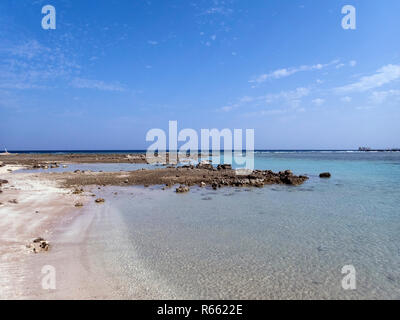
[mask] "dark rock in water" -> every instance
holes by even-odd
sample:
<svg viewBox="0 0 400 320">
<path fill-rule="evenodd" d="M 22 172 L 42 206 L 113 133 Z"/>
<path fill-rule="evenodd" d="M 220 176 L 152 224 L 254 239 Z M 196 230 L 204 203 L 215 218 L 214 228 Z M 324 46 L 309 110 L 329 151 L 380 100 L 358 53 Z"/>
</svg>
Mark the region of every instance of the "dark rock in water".
<svg viewBox="0 0 400 320">
<path fill-rule="evenodd" d="M 181 186 L 183 185 L 179 186 L 180 187 L 176 188 L 176 193 L 186 193 L 190 191 L 189 187 L 185 186 Z"/>
<path fill-rule="evenodd" d="M 50 246 L 49 242 L 44 239 L 40 237 L 39 237 L 35 239 L 30 243 L 25 246 L 33 251 L 31 252 L 37 253 L 45 251 L 48 251 Z"/>
<path fill-rule="evenodd" d="M 17 199 L 13 199 L 9 201 L 9 203 L 14 204 L 18 204 L 18 203 Z"/>
<path fill-rule="evenodd" d="M 231 164 L 220 164 L 217 166 L 217 170 L 231 170 L 232 168 Z"/>
<path fill-rule="evenodd" d="M 83 203 L 79 202 L 77 202 L 76 204 L 75 202 L 75 207 L 83 207 Z"/>
<path fill-rule="evenodd" d="M 320 173 L 319 177 L 322 178 L 330 178 L 331 176 L 332 175 L 328 172 L 323 172 L 325 173 Z"/>
<path fill-rule="evenodd" d="M 0 180 L 0 186 L 3 184 L 8 184 L 9 183 L 8 180 Z"/>
<path fill-rule="evenodd" d="M 84 192 L 83 188 L 78 189 L 77 187 L 76 189 L 73 189 L 75 190 L 71 193 L 74 194 L 80 194 Z"/>
<path fill-rule="evenodd" d="M 105 201 L 105 199 L 101 198 L 99 198 L 94 201 L 97 203 L 104 203 Z"/>
<path fill-rule="evenodd" d="M 211 185 L 214 190 L 217 190 L 219 186 L 219 184 L 215 182 L 213 182 L 212 185 Z"/>
</svg>

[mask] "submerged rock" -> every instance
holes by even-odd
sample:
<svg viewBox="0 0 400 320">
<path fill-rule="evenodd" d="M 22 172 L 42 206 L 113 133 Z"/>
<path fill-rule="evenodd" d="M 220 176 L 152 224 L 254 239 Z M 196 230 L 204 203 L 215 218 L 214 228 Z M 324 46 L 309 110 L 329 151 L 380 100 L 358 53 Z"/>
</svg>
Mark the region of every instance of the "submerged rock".
<svg viewBox="0 0 400 320">
<path fill-rule="evenodd" d="M 82 194 L 84 192 L 83 188 L 78 188 L 80 189 L 76 188 L 72 193 L 73 194 Z"/>
<path fill-rule="evenodd" d="M 186 193 L 190 191 L 190 188 L 186 186 L 182 186 L 182 184 L 180 187 L 176 188 L 176 193 Z"/>
<path fill-rule="evenodd" d="M 322 178 L 330 178 L 331 176 L 332 175 L 328 172 L 322 172 L 324 173 L 320 173 L 319 177 Z"/>
<path fill-rule="evenodd" d="M 36 253 L 48 251 L 50 247 L 50 246 L 49 242 L 44 239 L 40 237 L 39 237 L 35 239 L 30 243 L 25 246 L 33 251 L 32 252 Z"/>
</svg>

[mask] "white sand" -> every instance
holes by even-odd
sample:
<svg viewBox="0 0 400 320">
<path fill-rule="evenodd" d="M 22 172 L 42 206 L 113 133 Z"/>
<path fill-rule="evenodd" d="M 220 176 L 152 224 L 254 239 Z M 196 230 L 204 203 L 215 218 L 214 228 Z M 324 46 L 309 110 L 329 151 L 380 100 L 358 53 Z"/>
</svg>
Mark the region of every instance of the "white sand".
<svg viewBox="0 0 400 320">
<path fill-rule="evenodd" d="M 85 269 L 84 262 L 85 258 L 83 250 L 88 227 L 94 215 L 93 210 L 88 210 L 87 205 L 92 198 L 86 195 L 72 195 L 71 190 L 59 188 L 51 179 L 46 179 L 45 175 L 33 173 L 11 173 L 8 169 L 15 170 L 22 168 L 8 165 L 0 168 L 0 179 L 8 180 L 9 184 L 3 184 L 0 196 L 0 247 L 0 299 L 12 299 L 37 298 L 41 299 L 74 298 L 89 298 L 102 297 L 100 292 L 107 292 L 101 288 L 102 279 L 94 279 L 93 275 Z M 43 290 L 42 285 L 42 269 L 43 265 L 52 265 L 56 268 L 57 290 Z M 36 237 L 42 237 L 50 242 L 50 251 L 34 254 L 25 245 Z M 85 203 L 85 207 L 80 209 L 74 206 L 77 201 Z M 8 202 L 13 199 L 17 200 L 17 204 Z"/>
</svg>

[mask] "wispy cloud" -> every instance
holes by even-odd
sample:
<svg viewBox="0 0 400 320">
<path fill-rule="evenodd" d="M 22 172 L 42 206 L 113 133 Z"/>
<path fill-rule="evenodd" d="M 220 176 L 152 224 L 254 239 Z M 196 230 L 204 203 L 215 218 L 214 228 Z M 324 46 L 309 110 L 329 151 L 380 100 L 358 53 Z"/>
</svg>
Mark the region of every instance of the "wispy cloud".
<svg viewBox="0 0 400 320">
<path fill-rule="evenodd" d="M 390 64 L 385 66 L 384 66 L 377 70 L 375 74 L 369 76 L 365 76 L 361 77 L 358 81 L 335 89 L 336 93 L 360 92 L 364 92 L 376 88 L 381 87 L 386 84 L 388 84 L 400 78 L 400 65 L 394 65 Z"/>
<path fill-rule="evenodd" d="M 75 88 L 90 89 L 95 89 L 103 91 L 112 91 L 121 92 L 125 90 L 125 88 L 118 83 L 106 83 L 100 80 L 86 79 L 80 78 L 76 78 L 71 81 L 70 85 Z"/>
<path fill-rule="evenodd" d="M 221 6 L 219 7 L 212 7 L 208 9 L 203 13 L 206 14 L 211 15 L 215 14 L 228 15 L 232 13 L 233 11 L 232 9 Z"/>
<path fill-rule="evenodd" d="M 326 100 L 319 98 L 315 98 L 317 99 L 313 99 L 312 101 L 314 105 L 319 106 L 323 105 L 325 101 Z"/>
<path fill-rule="evenodd" d="M 347 63 L 339 63 L 336 65 L 336 69 L 339 69 L 347 66 L 354 67 L 357 65 L 357 61 L 353 60 L 352 60 Z"/>
<path fill-rule="evenodd" d="M 158 41 L 150 40 L 148 40 L 147 43 L 151 45 L 157 45 L 158 43 Z"/>
<path fill-rule="evenodd" d="M 326 64 L 304 65 L 297 67 L 283 68 L 272 71 L 268 73 L 262 74 L 253 78 L 253 79 L 249 80 L 250 83 L 260 84 L 270 79 L 279 79 L 284 78 L 290 76 L 299 72 L 303 72 L 317 70 L 321 70 L 332 65 L 338 64 L 339 60 L 335 60 Z"/>
<path fill-rule="evenodd" d="M 309 88 L 299 87 L 294 90 L 290 90 L 282 91 L 278 93 L 268 94 L 254 97 L 250 96 L 245 96 L 240 99 L 235 103 L 222 107 L 217 111 L 229 112 L 239 108 L 243 106 L 251 104 L 257 107 L 264 107 L 273 104 L 277 104 L 282 107 L 298 108 L 301 103 L 303 98 L 309 95 L 311 91 Z"/>
<path fill-rule="evenodd" d="M 380 104 L 384 102 L 390 97 L 396 97 L 397 99 L 400 98 L 400 90 L 396 89 L 391 89 L 393 90 L 381 91 L 373 91 L 370 97 L 370 101 L 375 104 Z"/>
<path fill-rule="evenodd" d="M 343 102 L 344 102 L 348 103 L 352 101 L 352 98 L 348 96 L 344 96 L 346 97 L 342 97 L 341 100 Z"/>
<path fill-rule="evenodd" d="M 13 89 L 21 90 L 26 89 L 46 88 L 53 85 L 56 79 L 63 79 L 73 75 L 79 73 L 80 66 L 70 59 L 66 57 L 63 51 L 57 47 L 51 49 L 42 45 L 36 40 L 28 40 L 15 43 L 2 43 L 0 46 L 0 88 Z"/>
</svg>

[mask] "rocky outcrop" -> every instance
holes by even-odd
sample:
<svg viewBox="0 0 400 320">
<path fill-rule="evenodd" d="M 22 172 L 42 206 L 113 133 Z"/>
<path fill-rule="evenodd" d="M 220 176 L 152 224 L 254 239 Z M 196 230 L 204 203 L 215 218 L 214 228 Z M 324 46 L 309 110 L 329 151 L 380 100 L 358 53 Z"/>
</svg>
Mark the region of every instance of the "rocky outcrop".
<svg viewBox="0 0 400 320">
<path fill-rule="evenodd" d="M 328 172 L 322 172 L 324 173 L 320 173 L 319 177 L 322 178 L 330 178 L 331 176 L 332 175 Z"/>
<path fill-rule="evenodd" d="M 280 184 L 292 185 L 295 186 L 304 183 L 309 177 L 301 175 L 294 175 L 290 170 L 282 171 L 277 173 L 270 170 L 259 170 L 240 172 L 236 170 L 230 170 L 226 167 L 219 170 L 215 168 L 211 169 L 211 164 L 202 164 L 193 169 L 180 167 L 172 168 L 165 168 L 153 170 L 139 170 L 119 173 L 117 172 L 107 172 L 101 173 L 97 172 L 92 174 L 78 175 L 71 173 L 66 173 L 53 174 L 52 176 L 57 178 L 57 174 L 66 187 L 76 188 L 76 186 L 103 185 L 116 185 L 120 186 L 133 185 L 141 185 L 145 186 L 154 185 L 164 185 L 168 187 L 175 185 L 188 186 L 198 185 L 202 187 L 209 186 L 215 188 L 234 186 L 237 187 L 261 187 L 265 185 Z M 203 169 L 198 168 L 199 166 Z"/>
</svg>

